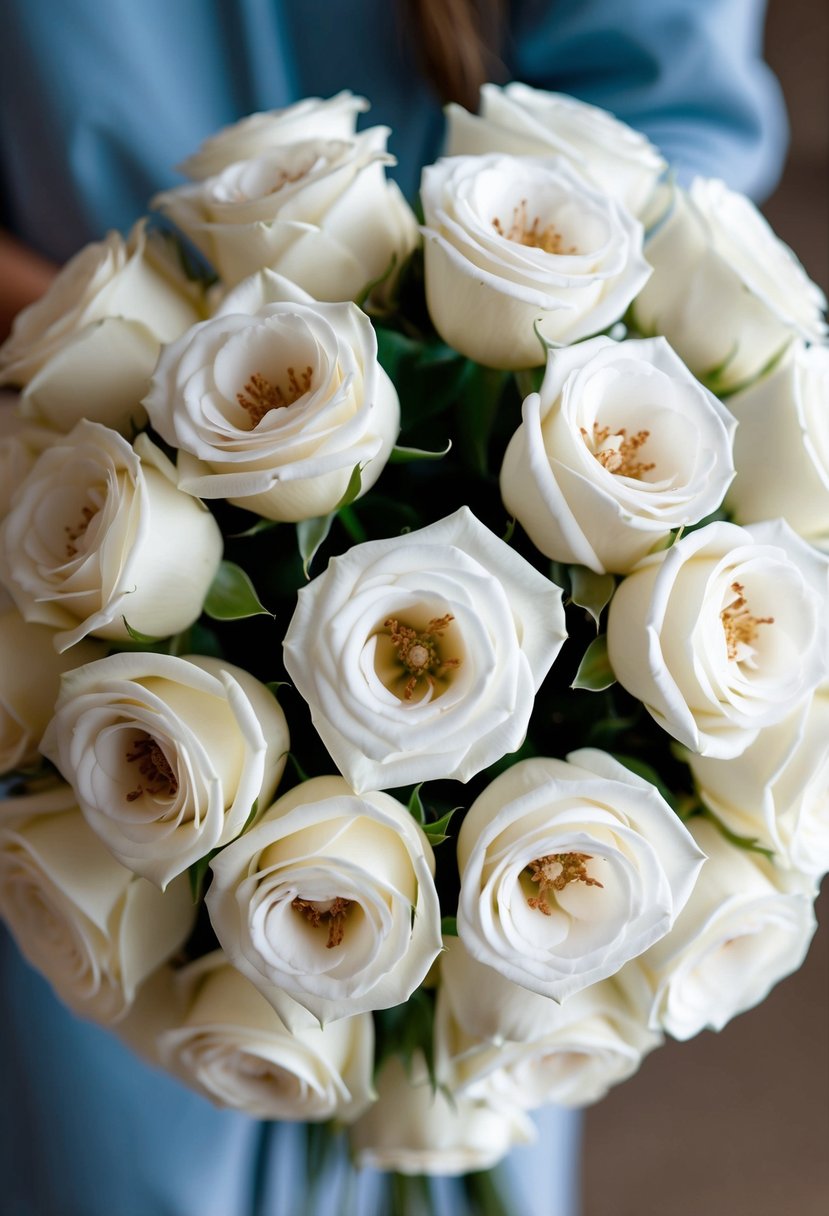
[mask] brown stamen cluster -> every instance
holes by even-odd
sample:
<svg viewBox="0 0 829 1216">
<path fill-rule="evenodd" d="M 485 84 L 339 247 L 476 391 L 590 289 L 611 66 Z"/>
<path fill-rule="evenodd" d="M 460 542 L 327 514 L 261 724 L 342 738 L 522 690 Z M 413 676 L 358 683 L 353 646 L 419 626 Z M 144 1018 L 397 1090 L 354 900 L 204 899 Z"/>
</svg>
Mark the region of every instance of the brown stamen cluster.
<svg viewBox="0 0 829 1216">
<path fill-rule="evenodd" d="M 454 618 L 450 613 L 442 617 L 430 619 L 426 631 L 420 633 L 394 618 L 386 619 L 383 627 L 388 630 L 391 643 L 396 652 L 399 661 L 410 675 L 403 693 L 404 700 L 411 700 L 420 679 L 426 679 L 430 687 L 434 688 L 436 678 L 441 678 L 447 671 L 460 667 L 460 658 L 443 659 L 439 652 L 438 644 L 448 626 Z"/>
<path fill-rule="evenodd" d="M 310 390 L 312 379 L 312 369 L 309 365 L 298 375 L 293 367 L 287 367 L 288 384 L 286 390 L 280 385 L 275 385 L 259 372 L 253 374 L 245 385 L 243 391 L 237 394 L 236 401 L 249 415 L 252 426 L 256 426 L 267 413 L 274 409 L 285 408 L 293 404 Z"/>
<path fill-rule="evenodd" d="M 76 556 L 78 552 L 78 549 L 74 542 L 78 540 L 85 534 L 91 521 L 97 513 L 97 508 L 88 505 L 83 507 L 80 520 L 75 526 L 66 526 L 64 530 L 67 536 L 66 555 L 69 558 Z"/>
<path fill-rule="evenodd" d="M 292 902 L 292 908 L 302 913 L 309 922 L 315 929 L 325 922 L 328 926 L 328 939 L 326 945 L 328 949 L 339 946 L 344 938 L 345 922 L 350 908 L 354 901 L 339 897 L 332 900 L 328 906 L 317 901 L 303 899 L 297 895 Z"/>
<path fill-rule="evenodd" d="M 600 427 L 598 423 L 593 422 L 592 437 L 584 427 L 580 428 L 583 439 L 591 450 L 596 460 L 611 473 L 637 480 L 655 467 L 655 462 L 643 462 L 635 459 L 635 455 L 651 435 L 648 430 L 641 430 L 628 438 L 626 428 L 621 428 L 614 433 L 621 440 L 618 449 L 610 447 L 599 450 L 612 434 L 609 426 Z"/>
<path fill-rule="evenodd" d="M 577 252 L 575 245 L 564 248 L 562 235 L 551 223 L 542 229 L 540 217 L 536 216 L 530 225 L 528 220 L 527 200 L 523 199 L 519 205 L 514 208 L 512 221 L 508 230 L 504 232 L 504 227 L 498 217 L 493 218 L 492 225 L 498 234 L 506 239 L 528 247 L 541 248 L 545 253 L 560 254 L 573 254 Z"/>
<path fill-rule="evenodd" d="M 774 623 L 774 617 L 757 618 L 750 613 L 744 594 L 744 587 L 737 582 L 733 582 L 730 586 L 736 597 L 720 614 L 725 633 L 728 658 L 732 660 L 737 659 L 741 645 L 749 646 L 756 641 L 758 625 Z"/>
<path fill-rule="evenodd" d="M 528 905 L 548 916 L 553 915 L 547 896 L 548 891 L 562 892 L 570 882 L 581 882 L 588 886 L 604 887 L 600 881 L 587 875 L 586 862 L 592 860 L 592 855 L 574 852 L 569 853 L 549 855 L 531 861 L 528 866 L 531 881 L 538 885 L 539 894 L 527 899 Z"/>
<path fill-rule="evenodd" d="M 134 801 L 146 792 L 154 796 L 174 797 L 178 790 L 178 781 L 168 760 L 160 746 L 155 739 L 148 735 L 134 743 L 126 758 L 128 762 L 137 764 L 139 773 L 145 780 L 145 784 L 140 784 L 126 796 L 129 802 Z"/>
</svg>

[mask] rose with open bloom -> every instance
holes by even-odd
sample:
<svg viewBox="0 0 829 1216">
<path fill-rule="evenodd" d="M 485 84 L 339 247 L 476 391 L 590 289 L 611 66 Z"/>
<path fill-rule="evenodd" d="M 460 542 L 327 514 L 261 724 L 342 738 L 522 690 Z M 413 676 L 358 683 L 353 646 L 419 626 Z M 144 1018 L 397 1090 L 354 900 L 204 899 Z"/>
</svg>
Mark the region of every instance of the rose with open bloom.
<svg viewBox="0 0 829 1216">
<path fill-rule="evenodd" d="M 198 656 L 184 658 L 151 652 L 117 654 L 89 664 L 66 675 L 42 748 L 76 790 L 78 802 L 91 826 L 119 860 L 163 887 L 199 858 L 233 839 L 242 831 L 256 807 L 268 804 L 283 769 L 289 741 L 285 716 L 269 690 L 245 671 L 215 659 Z"/>
<path fill-rule="evenodd" d="M 542 758 L 521 761 L 496 777 L 470 807 L 458 836 L 458 861 L 461 877 L 457 923 L 460 939 L 472 957 L 519 985 L 558 1002 L 610 975 L 669 931 L 692 889 L 704 857 L 657 789 L 602 752 L 584 748 L 571 754 L 567 761 Z"/>
<path fill-rule="evenodd" d="M 125 1015 L 144 979 L 179 949 L 189 935 L 196 915 L 186 878 L 179 880 L 163 892 L 116 861 L 75 808 L 58 814 L 39 814 L 26 821 L 0 825 L 0 912 L 25 956 L 47 978 L 63 1001 L 79 1015 L 108 1023 Z"/>
<path fill-rule="evenodd" d="M 507 447 L 500 478 L 503 501 L 541 551 L 553 560 L 583 565 L 596 572 L 626 572 L 677 527 L 694 523 L 717 509 L 734 474 L 731 446 L 734 420 L 717 398 L 698 383 L 663 339 L 616 342 L 600 337 L 548 353 L 547 367 L 539 391 L 526 397 L 521 424 Z"/>
<path fill-rule="evenodd" d="M 43 451 L 18 489 L 11 509 L 0 530 L 0 575 L 25 619 L 57 629 L 55 647 L 65 649 L 87 635 L 128 640 L 128 628 L 150 636 L 164 637 L 189 627 L 197 618 L 221 560 L 222 536 L 214 519 L 200 502 L 174 485 L 175 471 L 145 436 L 138 444 L 141 455 L 114 430 L 83 420 L 68 434 Z"/>
<path fill-rule="evenodd" d="M 377 341 L 369 318 L 354 304 L 317 304 L 300 292 L 303 301 L 267 304 L 253 315 L 229 312 L 197 326 L 162 352 L 145 404 L 156 431 L 178 450 L 179 487 L 202 498 L 223 498 L 273 520 L 300 520 L 331 513 L 345 495 L 355 466 L 361 469 L 360 493 L 366 493 L 382 471 L 399 431 L 399 402 L 394 386 L 377 361 Z"/>
<path fill-rule="evenodd" d="M 357 1013 L 401 1005 L 421 983 L 441 949 L 440 906 L 433 880 L 434 859 L 429 841 L 407 809 L 387 794 L 370 792 L 356 797 L 341 777 L 322 777 L 305 781 L 279 799 L 249 831 L 214 858 L 207 904 L 217 937 L 233 964 L 261 988 L 288 1027 L 331 1021 Z M 295 1001 L 310 1015 L 302 1018 Z"/>
<path fill-rule="evenodd" d="M 260 1119 L 318 1122 L 333 1119 L 350 1123 L 372 1102 L 373 1022 L 367 1013 L 324 1027 L 305 1027 L 290 1034 L 264 996 L 217 951 L 186 968 L 178 980 L 184 989 L 183 1011 L 178 1022 L 157 1032 L 156 1049 L 164 1065 L 219 1106 L 234 1108 Z"/>
<path fill-rule="evenodd" d="M 425 217 L 424 240 L 426 297 L 432 321 L 446 342 L 465 355 L 488 366 L 515 369 L 537 366 L 545 361 L 539 334 L 552 343 L 571 343 L 601 331 L 618 320 L 651 273 L 642 253 L 642 227 L 623 207 L 591 185 L 563 160 L 495 155 L 445 158 L 423 171 L 421 194 Z"/>
<path fill-rule="evenodd" d="M 618 680 L 674 738 L 701 755 L 723 758 L 736 757 L 754 741 L 759 730 L 782 720 L 826 677 L 827 559 L 796 536 L 782 521 L 745 528 L 717 521 L 685 536 L 665 552 L 644 559 L 617 589 L 610 605 L 607 634 L 610 663 Z"/>
<path fill-rule="evenodd" d="M 425 528 L 394 538 L 357 545 L 332 560 L 324 573 L 299 591 L 297 607 L 285 637 L 284 657 L 289 676 L 310 706 L 313 722 L 340 771 L 355 791 L 389 788 L 445 776 L 464 781 L 520 745 L 526 732 L 536 692 L 566 637 L 560 590 L 487 529 L 465 508 Z"/>
</svg>

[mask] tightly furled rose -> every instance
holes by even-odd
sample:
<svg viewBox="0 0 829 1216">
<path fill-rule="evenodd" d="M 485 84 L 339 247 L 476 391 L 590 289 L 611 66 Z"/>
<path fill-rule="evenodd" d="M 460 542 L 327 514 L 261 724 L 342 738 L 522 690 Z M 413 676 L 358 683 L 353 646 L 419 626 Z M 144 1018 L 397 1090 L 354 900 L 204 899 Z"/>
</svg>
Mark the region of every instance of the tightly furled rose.
<svg viewBox="0 0 829 1216">
<path fill-rule="evenodd" d="M 536 692 L 566 637 L 560 590 L 484 526 L 465 507 L 437 523 L 402 536 L 357 545 L 330 561 L 327 571 L 299 591 L 297 607 L 284 639 L 284 659 L 289 675 L 311 709 L 313 722 L 338 768 L 355 791 L 386 789 L 440 777 L 454 777 L 462 782 L 520 745 L 526 732 Z"/>
<path fill-rule="evenodd" d="M 265 994 L 289 1029 L 319 1021 L 324 1024 L 353 1014 L 402 1004 L 421 983 L 441 949 L 440 905 L 433 879 L 434 859 L 429 841 L 405 807 L 386 794 L 370 792 L 357 798 L 341 777 L 321 777 L 305 781 L 278 800 L 244 836 L 223 850 L 212 862 L 213 879 L 206 900 L 216 935 L 232 963 Z M 310 1015 L 303 1018 L 296 1002 Z"/>
<path fill-rule="evenodd" d="M 571 343 L 601 331 L 618 320 L 651 273 L 642 253 L 642 227 L 625 209 L 584 180 L 564 161 L 496 155 L 446 158 L 423 170 L 421 193 L 425 217 L 424 240 L 426 297 L 431 319 L 443 339 L 461 353 L 485 365 L 509 370 L 542 365 L 545 356 L 538 334 L 552 343 Z"/>
<path fill-rule="evenodd" d="M 373 1024 L 369 1013 L 343 1020 L 325 1028 L 305 1027 L 290 1034 L 276 1013 L 256 988 L 217 952 L 190 966 L 179 978 L 185 989 L 185 1012 L 181 1023 L 160 1031 L 156 1040 L 158 1055 L 165 1066 L 217 1105 L 238 1109 L 259 1119 L 317 1122 L 333 1119 L 350 1123 L 372 1102 Z"/>
<path fill-rule="evenodd" d="M 259 799 L 260 807 L 270 801 L 284 767 L 289 741 L 285 716 L 269 690 L 247 672 L 217 659 L 195 656 L 188 659 L 150 652 L 117 654 L 72 671 L 64 679 L 55 713 L 41 747 L 75 789 L 79 804 L 92 827 L 118 860 L 162 887 L 211 850 L 229 842 L 243 830 Z"/>
<path fill-rule="evenodd" d="M 696 178 L 687 193 L 677 186 L 673 208 L 648 241 L 645 253 L 654 272 L 633 304 L 636 325 L 645 333 L 662 333 L 695 375 L 716 381 L 717 390 L 732 390 L 755 378 L 796 336 L 817 342 L 828 332 L 822 314 L 827 302 L 820 288 L 811 281 L 791 250 L 778 239 L 752 202 L 717 179 Z"/>
<path fill-rule="evenodd" d="M 7 923 L 23 954 L 50 982 L 61 999 L 76 1013 L 104 1023 L 123 1017 L 142 982 L 186 941 L 196 917 L 186 878 L 171 885 L 164 893 L 114 860 L 76 808 L 57 814 L 40 814 L 27 821 L 0 825 L 0 915 Z"/>
<path fill-rule="evenodd" d="M 500 478 L 503 501 L 542 553 L 555 560 L 583 565 L 596 572 L 625 573 L 677 527 L 694 523 L 717 509 L 734 474 L 730 443 L 735 421 L 722 404 L 693 378 L 663 339 L 616 342 L 600 337 L 548 353 L 546 372 L 538 393 L 531 393 L 523 403 L 522 423 L 507 447 Z"/>
<path fill-rule="evenodd" d="M 360 493 L 368 491 L 382 471 L 399 431 L 399 402 L 394 386 L 377 361 L 377 340 L 369 318 L 354 304 L 316 304 L 305 295 L 304 302 L 267 304 L 251 316 L 228 312 L 229 300 L 221 315 L 194 328 L 162 352 L 145 405 L 157 433 L 178 449 L 179 487 L 202 498 L 223 498 L 271 519 L 296 521 L 330 513 L 344 497 L 355 466 L 361 469 Z M 241 305 L 241 287 L 234 295 Z"/>
<path fill-rule="evenodd" d="M 583 748 L 570 754 L 568 761 L 538 758 L 519 762 L 494 779 L 470 807 L 458 835 L 458 861 L 461 877 L 457 922 L 459 937 L 472 957 L 522 987 L 558 1002 L 610 975 L 666 933 L 690 895 L 703 856 L 657 789 L 602 752 Z"/>
<path fill-rule="evenodd" d="M 609 661 L 621 685 L 641 702 L 663 729 L 695 753 L 725 759 L 737 756 L 752 743 L 761 729 L 780 721 L 826 677 L 827 560 L 795 535 L 781 520 L 744 529 L 725 522 L 712 523 L 680 539 L 667 551 L 645 559 L 618 587 L 610 604 L 607 634 Z"/>
<path fill-rule="evenodd" d="M 321 301 L 350 301 L 387 271 L 394 259 L 399 264 L 417 244 L 416 220 L 395 183 L 385 179 L 385 166 L 395 162 L 386 149 L 389 128 L 375 127 L 348 138 L 303 138 L 229 164 L 205 181 L 179 187 L 158 195 L 151 204 L 178 225 L 202 252 L 226 284 L 235 284 L 266 266 L 293 281 Z"/>
<path fill-rule="evenodd" d="M 126 241 L 114 231 L 104 241 L 87 245 L 61 269 L 45 295 L 16 316 L 10 336 L 0 349 L 0 382 L 24 387 L 20 405 L 23 413 L 66 433 L 83 417 L 124 431 L 144 420 L 140 404 L 162 344 L 174 340 L 200 318 L 196 307 L 145 233 L 143 220 L 135 226 Z"/>
<path fill-rule="evenodd" d="M 214 518 L 197 500 L 173 485 L 175 471 L 146 437 L 139 437 L 138 452 L 114 430 L 83 420 L 42 453 L 16 492 L 13 506 L 0 529 L 0 575 L 26 620 L 56 628 L 55 647 L 65 650 L 90 633 L 99 637 L 129 639 L 124 617 L 132 629 L 150 636 L 167 636 L 189 627 L 197 618 L 222 556 L 222 537 Z"/>
<path fill-rule="evenodd" d="M 446 109 L 448 127 L 446 156 L 504 153 L 512 155 L 546 157 L 561 155 L 602 190 L 622 203 L 635 215 L 641 216 L 650 204 L 659 182 L 667 170 L 667 163 L 647 138 L 607 111 L 563 94 L 536 89 L 516 81 L 501 87 L 489 83 L 481 86 L 479 114 L 474 116 L 452 102 Z"/>
</svg>

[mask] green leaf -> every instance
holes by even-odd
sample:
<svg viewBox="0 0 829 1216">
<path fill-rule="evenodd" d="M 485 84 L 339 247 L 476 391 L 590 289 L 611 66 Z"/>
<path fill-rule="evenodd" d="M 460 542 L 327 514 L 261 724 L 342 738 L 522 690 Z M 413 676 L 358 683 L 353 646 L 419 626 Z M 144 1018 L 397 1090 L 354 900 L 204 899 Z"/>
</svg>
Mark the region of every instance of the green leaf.
<svg viewBox="0 0 829 1216">
<path fill-rule="evenodd" d="M 441 921 L 441 931 L 443 936 L 458 936 L 457 925 L 457 921 L 456 917 L 443 917 Z"/>
<path fill-rule="evenodd" d="M 465 380 L 457 401 L 457 439 L 461 459 L 475 474 L 484 475 L 488 472 L 489 440 L 499 414 L 503 394 L 510 380 L 510 373 L 469 363 L 470 370 Z"/>
<path fill-rule="evenodd" d="M 609 662 L 607 647 L 607 634 L 601 634 L 589 645 L 582 659 L 571 688 L 597 692 L 605 690 L 614 683 L 616 679 Z"/>
<path fill-rule="evenodd" d="M 593 619 L 598 630 L 601 613 L 610 601 L 617 585 L 614 576 L 608 573 L 598 574 L 584 566 L 577 565 L 570 568 L 571 601 L 587 611 Z"/>
<path fill-rule="evenodd" d="M 242 619 L 261 614 L 272 615 L 261 603 L 249 576 L 242 568 L 234 563 L 224 560 L 220 564 L 217 574 L 207 594 L 204 605 L 204 613 L 212 619 L 223 621 Z"/>
<path fill-rule="evenodd" d="M 146 645 L 156 647 L 165 639 L 159 638 L 144 634 L 132 628 L 129 624 L 125 616 L 121 617 L 129 638 L 133 641 L 141 645 Z"/>
<path fill-rule="evenodd" d="M 388 463 L 394 465 L 422 461 L 432 461 L 439 460 L 448 455 L 452 447 L 452 441 L 448 439 L 444 449 L 437 451 L 429 451 L 417 448 L 399 446 L 395 446 L 390 453 Z"/>
<path fill-rule="evenodd" d="M 420 792 L 423 782 L 414 787 L 408 803 L 408 808 L 409 812 L 420 825 L 424 825 L 426 821 L 425 809 L 420 796 Z"/>
<path fill-rule="evenodd" d="M 358 498 L 362 487 L 362 465 L 356 464 L 353 469 L 346 490 L 335 508 L 335 513 L 341 509 L 348 506 Z"/>
<path fill-rule="evenodd" d="M 303 572 L 307 580 L 310 578 L 310 567 L 313 560 L 329 533 L 333 522 L 336 516 L 336 511 L 328 515 L 300 521 L 296 524 L 296 532 L 299 551 L 302 562 Z"/>
<path fill-rule="evenodd" d="M 444 815 L 439 819 L 435 821 L 424 825 L 423 830 L 429 838 L 433 847 L 439 845 L 449 838 L 448 828 L 453 817 L 461 808 L 455 807 Z"/>
</svg>

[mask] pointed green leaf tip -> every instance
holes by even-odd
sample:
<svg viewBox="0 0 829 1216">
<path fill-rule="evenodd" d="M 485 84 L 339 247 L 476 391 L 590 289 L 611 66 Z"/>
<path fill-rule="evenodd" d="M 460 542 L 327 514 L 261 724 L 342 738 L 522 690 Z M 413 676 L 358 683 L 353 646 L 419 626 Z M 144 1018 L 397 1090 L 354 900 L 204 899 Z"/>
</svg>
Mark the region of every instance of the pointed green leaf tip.
<svg viewBox="0 0 829 1216">
<path fill-rule="evenodd" d="M 607 636 L 603 633 L 595 639 L 586 650 L 579 667 L 571 688 L 592 691 L 602 691 L 611 686 L 616 680 L 609 661 L 607 649 Z"/>
<path fill-rule="evenodd" d="M 222 561 L 205 600 L 204 607 L 205 614 L 215 620 L 226 621 L 240 619 L 262 614 L 271 615 L 261 603 L 250 578 L 242 568 L 230 561 Z"/>
<path fill-rule="evenodd" d="M 613 574 L 598 574 L 584 566 L 571 566 L 570 571 L 571 601 L 589 613 L 598 629 L 601 613 L 609 602 L 614 592 L 616 583 Z"/>
</svg>

